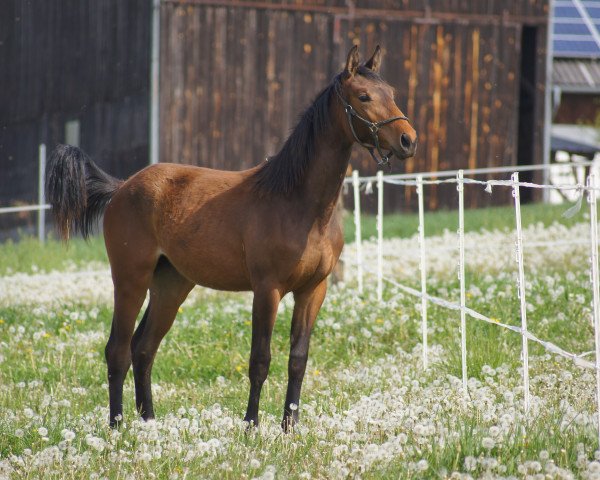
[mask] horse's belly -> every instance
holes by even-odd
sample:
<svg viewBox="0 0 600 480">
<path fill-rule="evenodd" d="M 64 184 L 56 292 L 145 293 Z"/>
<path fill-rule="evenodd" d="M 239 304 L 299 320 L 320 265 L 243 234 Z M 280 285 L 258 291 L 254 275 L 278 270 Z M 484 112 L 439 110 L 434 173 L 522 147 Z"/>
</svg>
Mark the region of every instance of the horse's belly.
<svg viewBox="0 0 600 480">
<path fill-rule="evenodd" d="M 176 267 L 184 276 L 196 284 L 202 286 L 218 290 L 237 291 L 251 290 L 251 285 L 245 273 L 241 269 L 226 265 L 227 264 L 216 265 L 211 262 L 192 262 L 184 264 L 181 268 Z"/>
<path fill-rule="evenodd" d="M 165 252 L 166 255 L 177 270 L 188 279 L 198 285 L 219 290 L 236 291 L 251 290 L 251 286 L 242 257 L 235 252 L 213 252 L 209 251 L 197 252 L 189 251 L 184 254 L 179 254 L 176 252 Z"/>
</svg>

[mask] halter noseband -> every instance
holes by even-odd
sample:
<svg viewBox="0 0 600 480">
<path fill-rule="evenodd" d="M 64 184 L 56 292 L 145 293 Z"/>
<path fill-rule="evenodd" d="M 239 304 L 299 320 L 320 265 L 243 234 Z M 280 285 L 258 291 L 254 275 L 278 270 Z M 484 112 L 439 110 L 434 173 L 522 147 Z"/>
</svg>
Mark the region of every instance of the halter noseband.
<svg viewBox="0 0 600 480">
<path fill-rule="evenodd" d="M 381 127 L 398 120 L 404 120 L 409 121 L 408 117 L 404 116 L 393 117 L 377 122 L 372 122 L 358 114 L 354 108 L 344 99 L 341 93 L 341 89 L 339 79 L 335 84 L 335 91 L 343 105 L 351 131 L 357 143 L 366 148 L 378 166 L 386 166 L 390 167 L 389 159 L 394 155 L 391 149 L 386 155 L 381 149 L 378 136 L 378 132 Z M 353 116 L 367 125 L 373 140 L 373 145 L 360 140 L 353 126 Z M 375 156 L 374 149 L 377 149 L 380 159 Z"/>
</svg>

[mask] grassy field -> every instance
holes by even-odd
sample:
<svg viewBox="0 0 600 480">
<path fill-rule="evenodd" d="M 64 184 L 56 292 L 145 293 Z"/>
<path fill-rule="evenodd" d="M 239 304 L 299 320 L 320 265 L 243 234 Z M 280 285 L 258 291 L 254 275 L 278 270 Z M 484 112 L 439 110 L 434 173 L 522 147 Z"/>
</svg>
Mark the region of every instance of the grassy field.
<svg viewBox="0 0 600 480">
<path fill-rule="evenodd" d="M 0 244 L 0 274 L 15 272 L 27 272 L 71 269 L 92 262 L 107 262 L 102 236 L 94 236 L 87 242 L 80 238 L 72 239 L 66 247 L 62 242 L 50 239 L 43 246 L 34 237 L 27 237 L 17 242 L 10 241 Z M 465 216 L 465 231 L 514 229 L 514 209 L 510 207 L 490 207 L 492 208 L 468 210 Z M 522 221 L 524 226 L 539 223 L 547 226 L 555 222 L 568 226 L 583 221 L 584 210 L 572 218 L 563 218 L 562 213 L 569 207 L 562 205 L 531 204 L 522 206 Z M 416 234 L 418 226 L 418 215 L 410 213 L 386 214 L 384 221 L 384 238 L 407 238 Z M 445 230 L 456 231 L 458 225 L 457 212 L 440 210 L 426 214 L 426 236 L 441 235 Z M 362 215 L 362 237 L 366 239 L 376 236 L 376 217 L 372 215 Z M 346 243 L 354 242 L 355 228 L 352 212 L 344 212 L 344 234 Z"/>
<path fill-rule="evenodd" d="M 357 296 L 352 279 L 331 288 L 315 328 L 300 410 L 302 423 L 291 435 L 281 434 L 279 423 L 286 383 L 292 299 L 284 298 L 273 337 L 271 370 L 261 398 L 261 428 L 247 432 L 241 420 L 247 399 L 251 298 L 248 294 L 217 294 L 200 289 L 181 308 L 174 326 L 160 348 L 153 373 L 157 421 L 143 424 L 135 415 L 131 376 L 125 384 L 125 426 L 116 432 L 108 429 L 106 378 L 103 350 L 110 326 L 110 293 L 99 297 L 86 293 L 109 284 L 108 272 L 102 281 L 77 274 L 80 269 L 106 267 L 99 239 L 89 243 L 74 242 L 68 250 L 52 241 L 42 250 L 34 241 L 0 246 L 0 270 L 15 293 L 23 281 L 23 293 L 4 301 L 0 286 L 0 478 L 425 478 L 599 478 L 593 371 L 582 369 L 530 342 L 532 409 L 524 414 L 519 335 L 488 324 L 468 321 L 469 392 L 464 392 L 460 379 L 459 318 L 456 312 L 433 307 L 429 310 L 430 369 L 423 370 L 418 301 L 389 284 L 382 303 L 377 301 L 369 278 L 365 294 Z M 590 322 L 590 291 L 584 253 L 565 251 L 560 254 L 531 256 L 528 266 L 527 296 L 530 331 L 576 353 L 593 350 L 593 333 Z M 519 325 L 519 308 L 512 271 L 479 267 L 493 262 L 497 252 L 470 251 L 473 261 L 468 273 L 468 302 L 470 307 L 513 325 Z M 459 294 L 453 260 L 432 270 L 428 286 L 430 294 L 455 300 Z M 445 242 L 432 236 L 446 228 L 454 230 L 452 214 L 442 214 L 434 221 L 429 215 L 431 242 Z M 557 233 L 578 236 L 582 230 L 575 225 L 566 230 L 539 227 L 536 234 L 550 238 Z M 498 211 L 494 223 L 511 228 L 510 210 Z M 409 271 L 396 273 L 397 280 L 415 287 L 418 278 Z M 50 288 L 49 281 L 57 296 L 50 301 L 35 292 Z M 474 242 L 495 242 L 497 236 L 466 236 Z M 67 270 L 61 275 L 49 277 L 35 271 L 56 269 Z M 403 250 L 390 240 L 385 251 L 395 255 Z M 407 224 L 397 229 L 404 237 L 412 235 Z M 482 220 L 470 229 L 488 225 Z"/>
</svg>

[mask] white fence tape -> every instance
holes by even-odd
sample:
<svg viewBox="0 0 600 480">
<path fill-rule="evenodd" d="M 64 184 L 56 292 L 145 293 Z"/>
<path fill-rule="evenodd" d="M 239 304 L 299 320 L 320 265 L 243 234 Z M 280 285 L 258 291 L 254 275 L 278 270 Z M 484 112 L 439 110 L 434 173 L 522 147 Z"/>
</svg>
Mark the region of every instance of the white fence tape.
<svg viewBox="0 0 600 480">
<path fill-rule="evenodd" d="M 584 359 L 591 352 L 586 352 L 579 354 L 571 353 L 548 341 L 542 340 L 530 332 L 525 332 L 519 327 L 507 324 L 493 318 L 484 315 L 466 306 L 463 311 L 470 317 L 490 324 L 495 325 L 525 336 L 527 339 L 539 344 L 551 353 L 559 355 L 572 361 L 578 366 L 584 368 L 595 369 L 600 367 L 596 367 L 595 363 Z M 460 311 L 462 305 L 426 293 L 425 297 L 427 301 L 438 306 L 451 310 Z M 410 295 L 417 297 L 421 297 L 422 293 L 415 289 L 397 282 L 384 276 L 384 281 Z M 367 267 L 364 270 L 370 273 L 376 273 Z"/>
<path fill-rule="evenodd" d="M 462 380 L 464 389 L 467 390 L 467 347 L 466 342 L 467 338 L 466 325 L 466 289 L 465 266 L 465 254 L 464 207 L 464 176 L 461 169 L 456 176 L 457 185 L 459 209 L 459 224 L 458 228 L 459 250 L 458 275 L 460 286 L 460 321 L 461 353 Z"/>
<path fill-rule="evenodd" d="M 516 259 L 518 266 L 518 276 L 517 289 L 520 302 L 521 329 L 522 341 L 523 384 L 524 386 L 524 408 L 526 412 L 529 410 L 530 403 L 529 382 L 529 363 L 527 330 L 527 307 L 525 285 L 522 232 L 519 172 L 515 172 L 512 176 L 512 183 L 515 211 L 516 235 Z"/>
<path fill-rule="evenodd" d="M 418 230 L 419 238 L 419 250 L 420 258 L 419 265 L 421 281 L 421 291 L 422 341 L 422 346 L 423 366 L 426 370 L 428 366 L 428 332 L 427 309 L 427 301 L 426 297 L 427 291 L 427 285 L 426 281 L 427 275 L 427 263 L 426 258 L 424 210 L 424 205 L 423 180 L 420 175 L 417 179 L 418 208 L 419 216 L 419 226 Z"/>
<path fill-rule="evenodd" d="M 591 267 L 590 272 L 593 290 L 593 308 L 594 330 L 595 343 L 596 391 L 597 404 L 599 417 L 598 422 L 598 435 L 600 443 L 600 287 L 598 265 L 598 227 L 596 190 L 592 188 L 589 192 L 588 198 L 588 202 L 590 206 L 590 259 Z M 593 173 L 588 177 L 587 184 L 590 187 L 596 187 L 596 178 Z"/>
<path fill-rule="evenodd" d="M 521 357 L 523 365 L 524 411 L 528 411 L 530 406 L 528 341 L 532 341 L 540 345 L 549 352 L 571 360 L 578 366 L 596 370 L 596 389 L 599 417 L 600 413 L 600 284 L 598 264 L 598 244 L 596 198 L 599 190 L 593 172 L 588 178 L 586 184 L 557 185 L 539 184 L 519 181 L 518 170 L 534 170 L 526 168 L 514 168 L 510 180 L 477 180 L 464 177 L 464 170 L 455 171 L 456 178 L 447 178 L 451 172 L 438 172 L 428 175 L 431 180 L 425 180 L 423 174 L 409 175 L 383 176 L 380 172 L 376 178 L 378 187 L 378 259 L 376 272 L 363 264 L 362 245 L 357 244 L 357 264 L 360 293 L 363 288 L 363 272 L 375 273 L 377 280 L 377 298 L 381 301 L 381 286 L 384 281 L 406 293 L 421 299 L 423 362 L 424 369 L 428 367 L 427 348 L 427 302 L 460 312 L 461 361 L 463 385 L 467 388 L 467 355 L 466 316 L 513 331 L 522 337 Z M 567 351 L 550 342 L 539 338 L 528 331 L 524 263 L 524 247 L 542 248 L 560 244 L 584 244 L 591 245 L 590 260 L 591 264 L 590 275 L 592 281 L 595 336 L 595 363 L 583 358 L 593 352 L 575 354 Z M 491 193 L 494 186 L 511 188 L 514 199 L 516 240 L 515 245 L 518 278 L 517 287 L 519 299 L 521 323 L 519 327 L 493 319 L 466 306 L 464 211 L 464 185 L 483 185 L 486 192 Z M 426 280 L 427 251 L 424 234 L 424 217 L 423 213 L 424 185 L 456 184 L 458 192 L 458 274 L 460 281 L 460 304 L 428 294 Z M 402 186 L 415 187 L 419 206 L 418 248 L 420 256 L 421 292 L 384 276 L 382 270 L 382 239 L 383 183 Z M 523 243 L 521 217 L 520 188 L 528 188 L 552 190 L 577 190 L 580 194 L 575 204 L 564 215 L 571 216 L 581 209 L 583 193 L 587 191 L 590 208 L 590 241 L 575 240 L 571 241 Z M 355 194 L 355 203 L 360 209 L 358 194 L 361 184 L 365 184 L 365 193 L 371 193 L 373 177 L 360 178 L 355 170 L 352 180 Z M 507 168 L 496 169 L 481 169 L 469 173 L 510 172 Z M 355 210 L 356 230 L 360 233 L 360 212 Z M 439 248 L 447 250 L 456 248 L 447 246 Z M 598 437 L 600 441 L 600 419 L 598 425 Z M 481 245 L 473 245 L 474 248 L 487 248 Z M 550 165 L 545 168 L 551 168 L 556 165 Z"/>
</svg>

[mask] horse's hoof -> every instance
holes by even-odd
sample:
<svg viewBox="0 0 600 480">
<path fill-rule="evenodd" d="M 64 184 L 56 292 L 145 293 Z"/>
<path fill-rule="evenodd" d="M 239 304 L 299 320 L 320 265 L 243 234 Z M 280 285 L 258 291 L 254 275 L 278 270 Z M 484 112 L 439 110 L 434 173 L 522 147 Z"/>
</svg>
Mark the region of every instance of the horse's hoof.
<svg viewBox="0 0 600 480">
<path fill-rule="evenodd" d="M 113 418 L 111 418 L 109 424 L 110 428 L 114 429 L 118 429 L 122 424 L 123 423 L 123 419 L 122 415 L 118 415 Z"/>
<path fill-rule="evenodd" d="M 246 427 L 245 429 L 246 433 L 248 433 L 254 431 L 258 428 L 258 420 L 244 418 L 244 423 L 246 423 Z"/>
</svg>

